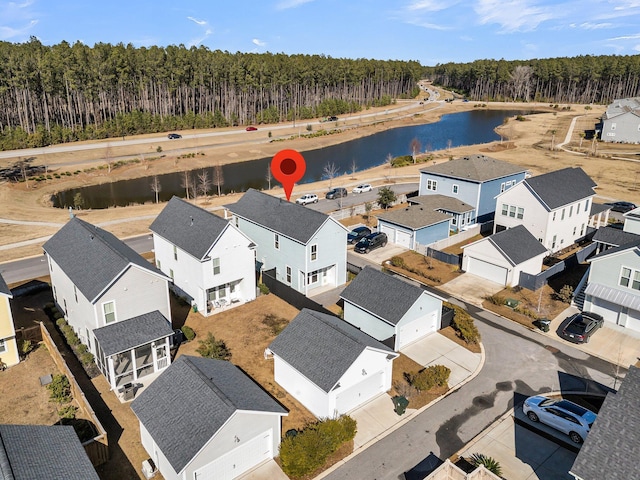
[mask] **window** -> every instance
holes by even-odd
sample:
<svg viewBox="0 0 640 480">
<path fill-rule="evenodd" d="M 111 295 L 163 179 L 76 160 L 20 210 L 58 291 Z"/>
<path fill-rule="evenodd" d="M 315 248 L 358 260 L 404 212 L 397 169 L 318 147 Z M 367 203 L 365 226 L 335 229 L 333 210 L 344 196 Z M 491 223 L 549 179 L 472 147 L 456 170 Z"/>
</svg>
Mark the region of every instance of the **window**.
<svg viewBox="0 0 640 480">
<path fill-rule="evenodd" d="M 561 214 L 561 220 L 564 220 L 565 216 L 565 210 L 563 207 Z"/>
<path fill-rule="evenodd" d="M 509 209 L 509 217 L 515 217 L 516 211 L 516 207 L 514 206 L 510 206 Z"/>
<path fill-rule="evenodd" d="M 508 205 L 504 204 L 502 204 L 502 209 L 501 211 L 503 216 L 506 216 L 508 213 Z"/>
<path fill-rule="evenodd" d="M 286 282 L 289 284 L 291 284 L 292 276 L 292 270 L 290 266 L 286 266 Z"/>
<path fill-rule="evenodd" d="M 555 248 L 557 240 L 557 235 L 554 235 L 552 241 L 551 249 Z"/>
<path fill-rule="evenodd" d="M 315 261 L 317 258 L 317 245 L 311 245 L 311 261 Z"/>
<path fill-rule="evenodd" d="M 452 193 L 454 194 L 458 194 L 458 192 L 459 186 L 455 184 L 453 185 L 452 186 Z"/>
<path fill-rule="evenodd" d="M 235 220 L 235 226 L 238 227 L 238 217 L 236 216 L 234 220 Z"/>
<path fill-rule="evenodd" d="M 178 259 L 178 255 L 177 246 L 176 247 L 174 244 L 173 249 L 174 260 L 177 260 Z"/>
<path fill-rule="evenodd" d="M 116 302 L 112 301 L 103 304 L 103 311 L 105 323 L 108 324 L 114 322 L 116 319 L 115 307 L 115 303 Z"/>
<path fill-rule="evenodd" d="M 622 286 L 628 287 L 630 282 L 631 274 L 631 269 L 629 268 L 623 267 L 619 284 Z"/>
<path fill-rule="evenodd" d="M 457 216 L 453 216 L 451 219 L 451 224 L 453 225 L 457 225 Z"/>
<path fill-rule="evenodd" d="M 568 216 L 571 217 L 573 212 L 573 205 L 571 206 L 570 207 Z"/>
<path fill-rule="evenodd" d="M 517 210 L 517 218 L 519 219 L 523 219 L 524 213 L 524 208 L 522 207 L 518 207 Z"/>
<path fill-rule="evenodd" d="M 578 214 L 580 210 L 580 202 L 578 202 L 576 206 L 576 214 Z"/>
<path fill-rule="evenodd" d="M 541 243 L 543 243 L 543 239 L 542 238 L 538 238 L 538 241 Z"/>
<path fill-rule="evenodd" d="M 628 287 L 640 291 L 640 270 L 635 270 L 626 267 L 622 267 L 621 277 L 619 282 L 621 286 Z"/>
<path fill-rule="evenodd" d="M 160 271 L 161 269 L 161 262 L 160 260 L 156 260 L 156 266 Z"/>
<path fill-rule="evenodd" d="M 307 283 L 309 285 L 317 283 L 319 278 L 319 271 L 315 271 L 308 274 Z"/>
<path fill-rule="evenodd" d="M 220 264 L 220 259 L 218 256 L 217 258 L 213 258 L 212 262 L 213 270 L 213 274 L 216 275 L 220 274 L 221 269 Z"/>
<path fill-rule="evenodd" d="M 76 303 L 78 303 L 77 289 L 75 285 L 74 286 L 74 294 Z"/>
<path fill-rule="evenodd" d="M 4 353 L 7 351 L 6 347 L 6 343 L 5 339 L 0 339 L 0 353 Z"/>
<path fill-rule="evenodd" d="M 588 199 L 585 203 L 585 212 L 587 212 L 589 208 L 589 201 Z"/>
<path fill-rule="evenodd" d="M 174 280 L 174 273 L 173 269 L 170 269 L 170 275 L 169 275 L 172 280 Z"/>
<path fill-rule="evenodd" d="M 436 191 L 437 189 L 437 181 L 428 179 L 426 187 L 428 191 L 429 190 Z"/>
<path fill-rule="evenodd" d="M 500 188 L 500 192 L 504 192 L 506 188 L 506 186 L 505 182 L 502 182 Z"/>
<path fill-rule="evenodd" d="M 573 227 L 573 231 L 572 235 L 574 236 L 576 235 L 577 227 L 575 226 Z"/>
<path fill-rule="evenodd" d="M 558 213 L 554 211 L 553 213 L 552 220 L 553 221 L 557 220 L 556 219 L 556 213 Z"/>
<path fill-rule="evenodd" d="M 584 234 L 585 225 L 584 222 L 581 226 L 580 235 L 581 236 L 585 235 Z"/>
<path fill-rule="evenodd" d="M 279 250 L 279 236 L 278 234 L 274 234 L 274 245 L 275 249 Z"/>
</svg>

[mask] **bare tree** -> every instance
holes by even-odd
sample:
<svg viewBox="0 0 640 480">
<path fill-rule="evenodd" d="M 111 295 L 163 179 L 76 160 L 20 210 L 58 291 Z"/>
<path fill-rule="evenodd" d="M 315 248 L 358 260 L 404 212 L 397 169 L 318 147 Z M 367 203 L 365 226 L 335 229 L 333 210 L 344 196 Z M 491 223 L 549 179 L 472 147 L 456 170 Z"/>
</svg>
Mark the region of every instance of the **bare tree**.
<svg viewBox="0 0 640 480">
<path fill-rule="evenodd" d="M 219 163 L 214 166 L 213 175 L 213 181 L 214 183 L 217 187 L 218 192 L 218 196 L 221 196 L 221 188 L 224 184 L 224 177 L 222 167 Z"/>
<path fill-rule="evenodd" d="M 411 140 L 410 144 L 410 148 L 412 153 L 413 162 L 415 165 L 417 156 L 420 152 L 421 148 L 421 144 L 419 140 L 415 137 Z"/>
<path fill-rule="evenodd" d="M 161 184 L 157 175 L 152 178 L 150 185 L 150 186 L 155 195 L 155 203 L 157 204 L 159 201 L 159 193 L 161 192 L 162 188 Z"/>
<path fill-rule="evenodd" d="M 447 141 L 447 151 L 450 151 L 452 147 L 452 141 L 453 140 L 449 139 Z"/>
<path fill-rule="evenodd" d="M 579 148 L 583 147 L 582 146 L 583 141 L 586 136 L 585 132 L 580 132 L 579 137 L 580 135 L 580 141 Z"/>
<path fill-rule="evenodd" d="M 190 175 L 189 176 L 189 172 L 185 171 L 181 180 L 181 187 L 185 189 L 186 197 L 187 201 L 191 196 L 191 187 L 193 183 L 193 182 Z"/>
<path fill-rule="evenodd" d="M 271 190 L 271 184 L 273 177 L 273 176 L 270 165 L 267 166 L 267 171 L 265 175 L 265 179 L 267 180 L 268 184 L 268 190 Z"/>
<path fill-rule="evenodd" d="M 515 67 L 514 71 L 511 73 L 510 78 L 512 86 L 513 100 L 514 102 L 519 96 L 525 101 L 529 101 L 531 84 L 531 78 L 533 74 L 533 69 L 529 66 L 520 65 Z"/>
<path fill-rule="evenodd" d="M 27 180 L 28 161 L 22 158 L 20 158 L 17 164 L 19 168 L 22 178 L 25 183 L 26 187 L 29 188 L 28 179 Z"/>
<path fill-rule="evenodd" d="M 554 129 L 552 130 L 551 131 L 552 136 L 551 143 L 551 149 L 552 151 L 555 150 L 555 136 L 557 132 L 558 131 Z"/>
<path fill-rule="evenodd" d="M 393 165 L 393 162 L 394 158 L 392 154 L 390 153 L 389 152 L 385 158 L 385 162 L 390 169 Z"/>
<path fill-rule="evenodd" d="M 327 163 L 323 168 L 323 176 L 325 176 L 329 181 L 329 188 L 333 187 L 332 186 L 332 180 L 338 175 L 339 169 L 335 164 L 334 162 L 327 162 Z"/>
<path fill-rule="evenodd" d="M 351 177 L 354 178 L 355 178 L 355 174 L 357 170 L 357 163 L 355 158 L 352 158 L 351 166 L 350 167 L 351 173 Z"/>
<path fill-rule="evenodd" d="M 107 164 L 109 174 L 111 173 L 112 151 L 111 145 L 108 141 L 105 152 L 105 160 Z"/>
<path fill-rule="evenodd" d="M 198 176 L 198 189 L 201 195 L 206 197 L 211 189 L 212 183 L 210 179 L 209 180 L 209 175 L 208 171 L 203 169 L 201 173 Z"/>
</svg>

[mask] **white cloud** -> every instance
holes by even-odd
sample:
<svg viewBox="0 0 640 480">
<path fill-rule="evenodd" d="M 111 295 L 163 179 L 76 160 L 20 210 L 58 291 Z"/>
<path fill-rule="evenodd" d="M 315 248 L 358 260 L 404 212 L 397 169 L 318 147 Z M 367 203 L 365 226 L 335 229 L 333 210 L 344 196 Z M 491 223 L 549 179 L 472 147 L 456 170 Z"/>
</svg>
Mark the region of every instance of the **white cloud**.
<svg viewBox="0 0 640 480">
<path fill-rule="evenodd" d="M 446 2 L 435 0 L 416 0 L 406 6 L 406 10 L 414 12 L 419 11 L 427 11 L 431 12 L 435 11 L 439 11 L 450 7 L 457 3 L 454 1 Z"/>
<path fill-rule="evenodd" d="M 203 20 L 199 20 L 193 17 L 189 16 L 188 15 L 187 19 L 201 26 L 205 26 L 209 23 L 207 21 Z"/>
<path fill-rule="evenodd" d="M 442 31 L 451 30 L 451 27 L 443 25 L 425 21 L 416 18 L 414 19 L 407 19 L 405 23 L 412 25 L 417 26 L 428 29 Z"/>
<path fill-rule="evenodd" d="M 293 8 L 295 8 L 304 4 L 312 2 L 314 0 L 285 0 L 281 1 L 276 5 L 276 9 L 281 10 Z"/>
<path fill-rule="evenodd" d="M 39 23 L 35 12 L 30 8 L 33 4 L 33 0 L 28 0 L 21 3 L 11 2 L 0 2 L 0 40 L 17 39 L 21 37 L 25 38 L 29 35 L 34 26 Z"/>
<path fill-rule="evenodd" d="M 615 6 L 613 9 L 618 11 L 632 9 L 640 7 L 640 0 L 623 0 L 620 5 Z"/>
<path fill-rule="evenodd" d="M 256 38 L 254 38 L 253 40 L 252 38 L 252 43 L 259 47 L 264 47 L 266 46 L 266 42 L 263 41 Z"/>
<path fill-rule="evenodd" d="M 188 47 L 197 46 L 201 44 L 205 40 L 213 33 L 213 29 L 209 27 L 209 22 L 206 20 L 200 20 L 190 16 L 186 18 L 199 26 L 203 32 L 198 36 L 190 40 L 187 44 Z"/>
<path fill-rule="evenodd" d="M 541 23 L 553 19 L 554 16 L 548 7 L 532 5 L 528 0 L 508 0 L 504 1 L 496 0 L 480 0 L 476 6 L 475 11 L 479 18 L 480 24 L 496 24 L 500 25 L 500 33 L 509 33 L 535 30 Z"/>
<path fill-rule="evenodd" d="M 630 35 L 615 37 L 608 39 L 608 41 L 630 40 L 640 39 L 640 34 L 632 34 L 634 35 Z"/>
<path fill-rule="evenodd" d="M 584 22 L 580 24 L 571 24 L 570 26 L 573 28 L 581 28 L 587 30 L 594 30 L 608 28 L 612 28 L 614 24 L 610 23 L 600 23 Z"/>
</svg>

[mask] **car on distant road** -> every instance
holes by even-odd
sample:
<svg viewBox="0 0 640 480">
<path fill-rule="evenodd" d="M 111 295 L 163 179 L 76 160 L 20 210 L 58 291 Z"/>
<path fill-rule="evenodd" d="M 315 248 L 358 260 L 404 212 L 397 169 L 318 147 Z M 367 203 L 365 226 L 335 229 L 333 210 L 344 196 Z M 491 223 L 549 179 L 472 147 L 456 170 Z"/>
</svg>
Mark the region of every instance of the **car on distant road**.
<svg viewBox="0 0 640 480">
<path fill-rule="evenodd" d="M 246 126 L 246 131 L 257 131 L 258 129 L 257 127 L 253 126 L 248 126 L 247 128 Z"/>
<path fill-rule="evenodd" d="M 170 133 L 167 135 L 168 139 L 179 139 L 183 137 L 179 134 L 175 133 Z"/>
<path fill-rule="evenodd" d="M 325 195 L 326 200 L 327 199 L 334 199 L 338 198 L 345 197 L 349 194 L 348 193 L 346 189 L 342 187 L 337 187 L 332 189 Z"/>
<path fill-rule="evenodd" d="M 618 201 L 616 202 L 609 203 L 605 204 L 611 206 L 611 210 L 614 212 L 625 213 L 635 209 L 637 207 L 634 203 L 630 202 L 622 201 Z"/>
<path fill-rule="evenodd" d="M 589 312 L 580 312 L 572 316 L 561 332 L 561 337 L 573 343 L 588 343 L 590 338 L 597 330 L 603 326 L 604 321 L 602 316 L 598 314 Z"/>
<path fill-rule="evenodd" d="M 585 439 L 597 417 L 595 413 L 581 406 L 567 400 L 556 400 L 543 396 L 538 395 L 527 398 L 523 404 L 523 411 L 531 421 L 543 423 L 568 435 L 574 443 L 582 443 Z"/>
<path fill-rule="evenodd" d="M 375 248 L 382 247 L 386 246 L 387 242 L 387 234 L 380 232 L 375 232 L 370 234 L 363 238 L 355 245 L 354 250 L 359 253 L 368 253 Z"/>
<path fill-rule="evenodd" d="M 370 228 L 365 226 L 361 226 L 355 228 L 348 233 L 347 238 L 347 244 L 355 244 L 368 235 L 372 233 Z"/>
<path fill-rule="evenodd" d="M 305 205 L 318 202 L 318 196 L 315 194 L 306 194 L 296 200 L 296 204 Z"/>
<path fill-rule="evenodd" d="M 327 121 L 338 121 L 338 117 L 336 116 L 329 116 L 327 119 Z"/>
<path fill-rule="evenodd" d="M 362 184 L 355 187 L 352 192 L 355 193 L 363 193 L 368 192 L 372 190 L 372 185 L 370 184 Z"/>
</svg>

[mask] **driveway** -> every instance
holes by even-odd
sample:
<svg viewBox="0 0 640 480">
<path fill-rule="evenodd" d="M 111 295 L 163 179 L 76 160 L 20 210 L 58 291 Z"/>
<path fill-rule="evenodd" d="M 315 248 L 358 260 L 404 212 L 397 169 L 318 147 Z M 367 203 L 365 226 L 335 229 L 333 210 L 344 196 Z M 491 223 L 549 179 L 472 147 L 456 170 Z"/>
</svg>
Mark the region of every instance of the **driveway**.
<svg viewBox="0 0 640 480">
<path fill-rule="evenodd" d="M 477 306 L 481 308 L 483 299 L 496 293 L 504 289 L 504 285 L 499 284 L 474 275 L 469 273 L 464 274 L 440 286 L 439 288 L 456 298 Z"/>
<path fill-rule="evenodd" d="M 381 269 L 383 262 L 396 255 L 399 255 L 409 250 L 408 249 L 394 244 L 389 243 L 384 247 L 378 248 L 371 251 L 367 254 L 362 254 L 354 252 L 351 248 L 347 253 L 347 261 L 350 263 L 363 268 L 367 265 L 373 266 L 379 269 Z"/>
</svg>

